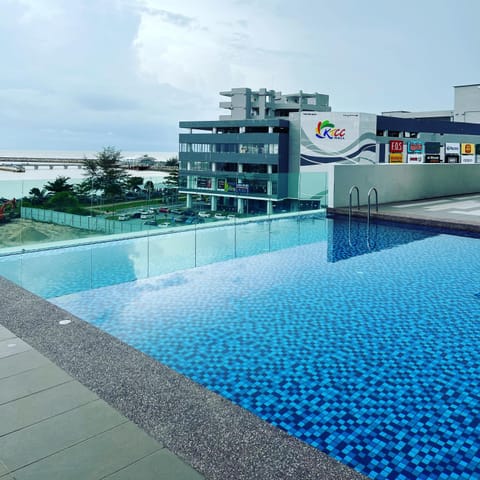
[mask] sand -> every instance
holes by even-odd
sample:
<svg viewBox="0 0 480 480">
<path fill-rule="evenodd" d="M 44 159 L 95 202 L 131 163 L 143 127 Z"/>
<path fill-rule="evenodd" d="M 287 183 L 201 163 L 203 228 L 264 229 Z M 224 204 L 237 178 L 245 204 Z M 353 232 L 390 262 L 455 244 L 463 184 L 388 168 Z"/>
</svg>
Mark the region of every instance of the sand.
<svg viewBox="0 0 480 480">
<path fill-rule="evenodd" d="M 6 223 L 0 223 L 0 248 L 5 247 L 13 247 L 36 243 L 52 242 L 82 238 L 98 235 L 96 232 L 71 227 L 39 222 L 23 219 L 15 219 Z"/>
</svg>

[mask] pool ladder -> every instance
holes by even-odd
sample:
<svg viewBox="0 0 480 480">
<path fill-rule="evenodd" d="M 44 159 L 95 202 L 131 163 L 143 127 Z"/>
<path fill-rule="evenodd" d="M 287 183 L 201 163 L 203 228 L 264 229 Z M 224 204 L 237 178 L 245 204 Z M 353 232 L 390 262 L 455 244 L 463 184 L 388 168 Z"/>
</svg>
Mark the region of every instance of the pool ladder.
<svg viewBox="0 0 480 480">
<path fill-rule="evenodd" d="M 378 214 L 378 192 L 376 187 L 371 187 L 368 192 L 368 204 L 367 221 L 367 225 L 371 224 L 370 223 L 371 211 L 371 195 L 374 191 L 375 195 L 375 210 Z M 357 210 L 360 211 L 359 196 L 359 187 L 355 185 L 350 188 L 349 193 L 349 221 L 351 221 L 352 211 L 352 196 L 354 191 L 356 191 L 357 203 Z"/>
<path fill-rule="evenodd" d="M 376 187 L 371 187 L 368 192 L 368 200 L 367 223 L 367 240 L 366 238 L 368 248 L 371 249 L 372 247 L 370 240 L 370 230 L 371 208 L 371 197 L 372 193 L 375 193 L 375 210 L 378 214 L 378 192 Z M 351 236 L 351 228 L 352 206 L 352 196 L 354 191 L 356 192 L 357 202 L 357 210 L 360 211 L 359 194 L 359 187 L 355 185 L 350 188 L 349 193 L 349 243 L 352 247 Z"/>
</svg>

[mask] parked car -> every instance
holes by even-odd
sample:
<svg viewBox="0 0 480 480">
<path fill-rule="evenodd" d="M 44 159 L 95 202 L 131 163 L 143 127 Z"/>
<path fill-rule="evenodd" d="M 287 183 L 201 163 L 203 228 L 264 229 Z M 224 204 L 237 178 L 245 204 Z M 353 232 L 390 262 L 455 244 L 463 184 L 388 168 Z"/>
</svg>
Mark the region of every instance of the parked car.
<svg viewBox="0 0 480 480">
<path fill-rule="evenodd" d="M 200 217 L 189 217 L 185 220 L 185 224 L 194 224 L 205 223 L 205 219 Z"/>
<path fill-rule="evenodd" d="M 210 217 L 210 213 L 205 211 L 200 211 L 198 214 L 199 217 L 204 218 L 208 218 Z"/>
<path fill-rule="evenodd" d="M 149 219 L 154 217 L 154 214 L 152 213 L 145 212 L 147 213 L 141 213 L 140 218 L 141 219 Z"/>
<path fill-rule="evenodd" d="M 189 217 L 193 217 L 196 216 L 196 212 L 195 211 L 191 209 L 186 209 L 188 210 L 184 210 L 182 214 Z"/>
<path fill-rule="evenodd" d="M 215 213 L 214 218 L 219 219 L 225 219 L 226 217 L 221 213 Z"/>
<path fill-rule="evenodd" d="M 144 224 L 145 225 L 153 226 L 157 226 L 157 222 L 153 220 L 147 220 L 149 221 L 145 221 Z"/>
<path fill-rule="evenodd" d="M 167 207 L 160 207 L 159 210 L 160 213 L 169 213 L 170 211 L 171 210 Z"/>
<path fill-rule="evenodd" d="M 129 214 L 122 214 L 118 216 L 118 220 L 121 221 L 125 221 L 130 219 L 131 218 Z"/>
<path fill-rule="evenodd" d="M 131 214 L 130 217 L 134 219 L 140 218 L 141 217 L 141 213 L 139 212 L 135 212 Z"/>
</svg>

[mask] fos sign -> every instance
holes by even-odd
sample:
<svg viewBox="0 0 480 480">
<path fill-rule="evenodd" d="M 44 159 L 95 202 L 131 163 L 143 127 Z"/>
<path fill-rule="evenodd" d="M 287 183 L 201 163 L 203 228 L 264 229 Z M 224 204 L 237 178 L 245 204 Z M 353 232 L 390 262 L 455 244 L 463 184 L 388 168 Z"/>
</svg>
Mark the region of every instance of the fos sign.
<svg viewBox="0 0 480 480">
<path fill-rule="evenodd" d="M 389 143 L 390 153 L 403 153 L 404 146 L 404 142 L 400 140 L 391 140 Z"/>
<path fill-rule="evenodd" d="M 322 139 L 343 140 L 345 139 L 346 129 L 344 128 L 335 128 L 334 124 L 327 120 L 318 122 L 316 129 L 316 134 L 315 132 L 316 137 Z"/>
</svg>

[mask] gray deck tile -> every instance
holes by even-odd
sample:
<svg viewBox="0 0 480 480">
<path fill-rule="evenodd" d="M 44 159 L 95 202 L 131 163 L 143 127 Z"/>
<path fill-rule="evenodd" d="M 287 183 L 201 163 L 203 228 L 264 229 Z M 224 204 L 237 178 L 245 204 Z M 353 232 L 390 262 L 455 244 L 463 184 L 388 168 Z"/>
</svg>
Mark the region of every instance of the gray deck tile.
<svg viewBox="0 0 480 480">
<path fill-rule="evenodd" d="M 15 338 L 15 335 L 7 329 L 1 325 L 0 326 L 0 341 L 7 340 L 5 339 Z"/>
<path fill-rule="evenodd" d="M 51 363 L 39 367 L 35 369 L 20 373 L 17 375 L 0 380 L 0 405 L 53 387 L 72 380 L 70 376 L 66 374 L 63 370 Z"/>
<path fill-rule="evenodd" d="M 53 417 L 0 438 L 0 459 L 8 468 L 11 472 L 56 453 L 62 450 L 115 427 L 128 420 L 119 413 L 110 407 L 102 400 L 98 400 Z M 1 464 L 0 464 L 0 479 L 2 475 Z"/>
<path fill-rule="evenodd" d="M 160 445 L 132 423 L 128 422 L 99 435 L 14 472 L 15 480 L 97 480 L 123 468 L 140 459 L 158 450 Z"/>
<path fill-rule="evenodd" d="M 162 449 L 117 472 L 112 475 L 105 477 L 105 480 L 129 480 L 133 479 L 138 480 L 200 480 L 205 478 L 166 449 Z"/>
<path fill-rule="evenodd" d="M 48 418 L 70 410 L 98 399 L 95 394 L 77 382 L 73 381 L 43 391 L 0 406 L 0 437 L 7 434 Z"/>
<path fill-rule="evenodd" d="M 14 337 L 15 338 L 11 338 L 4 340 L 0 341 L 0 359 L 6 357 L 20 353 L 32 349 L 28 344 L 18 338 Z"/>
<path fill-rule="evenodd" d="M 51 363 L 48 359 L 35 350 L 31 349 L 17 354 L 6 357 L 0 359 L 0 379 L 10 377 L 26 371 L 31 370 L 40 366 Z"/>
</svg>

